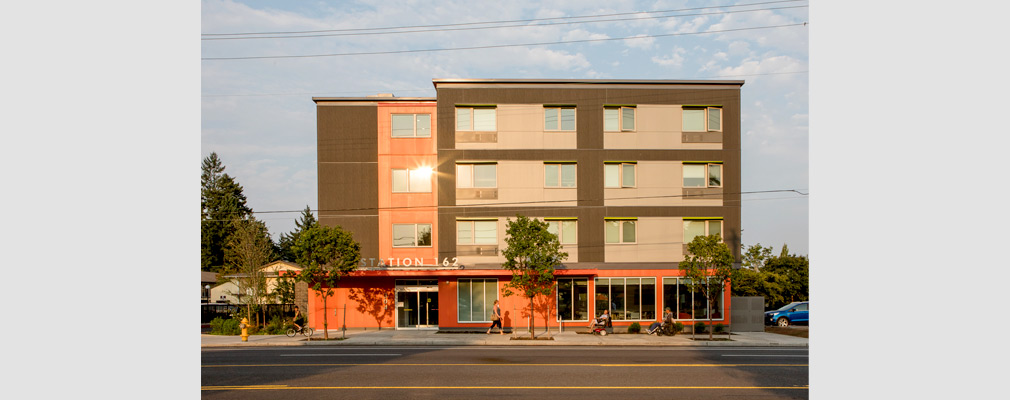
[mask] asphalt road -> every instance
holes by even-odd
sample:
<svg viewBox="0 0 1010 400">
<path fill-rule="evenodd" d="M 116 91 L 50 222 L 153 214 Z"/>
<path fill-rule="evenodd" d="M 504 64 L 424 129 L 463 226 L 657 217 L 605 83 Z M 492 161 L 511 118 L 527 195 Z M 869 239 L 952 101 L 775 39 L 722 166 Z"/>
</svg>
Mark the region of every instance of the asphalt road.
<svg viewBox="0 0 1010 400">
<path fill-rule="evenodd" d="M 486 347 L 399 347 L 303 346 L 299 347 L 203 349 L 201 357 L 201 395 L 208 399 L 346 398 L 363 399 L 419 398 L 428 399 L 514 398 L 519 397 L 596 399 L 601 398 L 666 399 L 698 399 L 728 397 L 781 399 L 808 398 L 808 348 L 660 347 Z"/>
</svg>

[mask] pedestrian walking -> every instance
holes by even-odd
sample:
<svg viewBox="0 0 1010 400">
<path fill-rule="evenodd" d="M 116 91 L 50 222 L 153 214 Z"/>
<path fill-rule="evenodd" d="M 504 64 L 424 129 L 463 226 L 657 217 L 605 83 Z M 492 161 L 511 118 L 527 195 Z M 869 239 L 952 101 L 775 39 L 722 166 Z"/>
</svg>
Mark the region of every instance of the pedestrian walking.
<svg viewBox="0 0 1010 400">
<path fill-rule="evenodd" d="M 492 324 L 489 328 L 486 334 L 490 334 L 492 329 L 496 326 L 499 328 L 499 334 L 502 335 L 503 331 L 501 311 L 499 304 L 499 300 L 495 300 L 494 303 L 491 316 Z"/>
</svg>

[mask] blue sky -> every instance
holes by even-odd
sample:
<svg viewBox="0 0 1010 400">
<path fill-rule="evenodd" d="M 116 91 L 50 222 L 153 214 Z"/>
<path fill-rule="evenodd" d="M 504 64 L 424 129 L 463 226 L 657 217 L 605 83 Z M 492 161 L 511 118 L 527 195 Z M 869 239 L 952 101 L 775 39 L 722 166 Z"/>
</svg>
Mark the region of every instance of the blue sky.
<svg viewBox="0 0 1010 400">
<path fill-rule="evenodd" d="M 432 78 L 633 79 L 745 79 L 742 91 L 742 191 L 796 190 L 808 194 L 808 52 L 807 1 L 510 1 L 422 1 L 280 2 L 213 0 L 202 2 L 201 153 L 204 157 L 215 151 L 243 187 L 254 212 L 317 209 L 314 96 L 361 96 L 387 92 L 399 96 L 434 96 Z M 808 254 L 808 197 L 794 193 L 744 194 L 742 208 L 744 244 L 774 246 L 777 252 L 785 242 L 794 253 Z M 298 212 L 261 214 L 274 237 L 293 230 Z M 350 31 L 355 29 L 439 25 L 404 34 L 375 34 L 390 30 Z M 500 46 L 495 48 L 424 52 L 403 52 L 408 50 Z M 514 21 L 504 28 L 486 29 L 474 22 Z M 363 52 L 401 52 L 396 54 L 299 57 Z M 252 35 L 216 35 L 221 34 L 311 31 L 315 33 Z M 257 59 L 230 59 L 244 57 L 278 57 Z M 548 45 L 513 45 L 566 42 Z M 272 36 L 253 40 L 249 36 Z"/>
</svg>

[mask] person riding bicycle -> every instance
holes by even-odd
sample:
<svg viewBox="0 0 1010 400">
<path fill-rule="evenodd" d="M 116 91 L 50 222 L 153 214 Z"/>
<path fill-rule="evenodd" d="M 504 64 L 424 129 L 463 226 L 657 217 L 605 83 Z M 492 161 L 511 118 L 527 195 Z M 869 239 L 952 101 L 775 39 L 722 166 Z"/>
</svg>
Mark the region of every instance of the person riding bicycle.
<svg viewBox="0 0 1010 400">
<path fill-rule="evenodd" d="M 292 320 L 292 321 L 298 331 L 302 330 L 302 326 L 304 323 L 304 317 L 300 312 L 298 306 L 294 306 L 294 316 Z"/>
</svg>

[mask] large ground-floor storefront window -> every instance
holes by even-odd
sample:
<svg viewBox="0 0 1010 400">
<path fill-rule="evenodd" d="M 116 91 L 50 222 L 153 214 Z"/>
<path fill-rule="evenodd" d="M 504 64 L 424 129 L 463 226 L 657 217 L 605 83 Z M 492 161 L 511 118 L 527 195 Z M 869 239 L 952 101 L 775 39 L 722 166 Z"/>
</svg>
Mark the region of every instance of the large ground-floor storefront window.
<svg viewBox="0 0 1010 400">
<path fill-rule="evenodd" d="M 612 320 L 654 320 L 656 316 L 656 301 L 655 278 L 595 278 L 595 299 L 596 313 L 600 314 L 604 310 L 609 308 Z"/>
<path fill-rule="evenodd" d="M 498 292 L 497 279 L 458 279 L 457 305 L 458 315 L 458 322 L 463 323 L 489 323 L 494 301 L 498 299 Z"/>
<path fill-rule="evenodd" d="M 704 294 L 699 290 L 692 293 L 688 284 L 691 280 L 688 278 L 663 278 L 663 307 L 670 307 L 676 318 L 684 320 L 695 319 L 697 320 L 708 319 L 707 313 L 706 300 Z M 723 319 L 724 312 L 723 307 L 723 296 L 721 292 L 711 303 L 712 319 L 716 320 Z"/>
<path fill-rule="evenodd" d="M 558 317 L 559 321 L 588 321 L 589 317 L 588 304 L 588 278 L 557 278 L 557 303 Z"/>
</svg>

